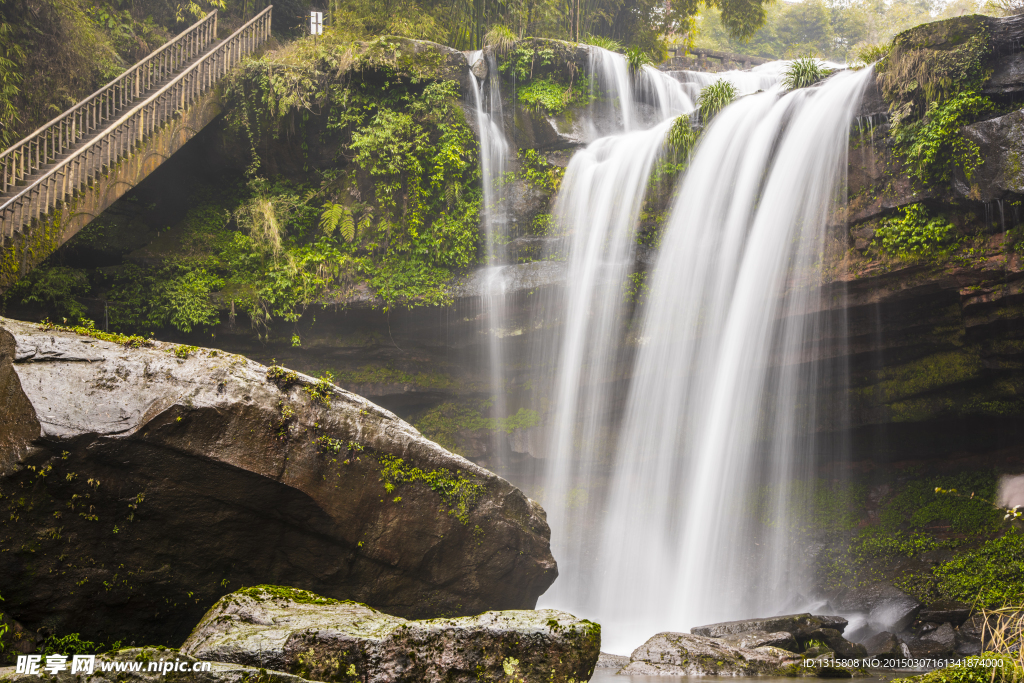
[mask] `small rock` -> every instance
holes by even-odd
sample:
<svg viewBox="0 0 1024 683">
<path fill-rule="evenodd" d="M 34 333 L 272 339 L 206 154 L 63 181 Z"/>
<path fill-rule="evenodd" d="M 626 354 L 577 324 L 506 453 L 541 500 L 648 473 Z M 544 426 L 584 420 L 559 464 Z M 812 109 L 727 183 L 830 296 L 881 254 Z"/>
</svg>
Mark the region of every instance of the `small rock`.
<svg viewBox="0 0 1024 683">
<path fill-rule="evenodd" d="M 831 628 L 819 628 L 807 634 L 807 639 L 812 640 L 822 641 L 833 651 L 840 657 L 849 658 L 857 658 L 865 656 L 868 653 L 863 645 L 852 643 L 845 639 L 838 630 Z"/>
<path fill-rule="evenodd" d="M 891 632 L 883 631 L 870 638 L 864 645 L 868 655 L 872 657 L 881 657 L 883 658 L 888 656 L 902 658 L 903 654 L 900 640 Z"/>
<path fill-rule="evenodd" d="M 483 80 L 487 78 L 489 69 L 485 58 L 482 54 L 471 67 L 472 74 L 478 79 Z"/>
<path fill-rule="evenodd" d="M 182 646 L 182 652 L 204 661 L 231 662 L 283 671 L 321 681 L 361 681 L 365 683 L 416 683 L 440 679 L 452 683 L 474 683 L 479 680 L 503 680 L 512 674 L 524 680 L 590 680 L 599 656 L 600 626 L 555 610 L 493 611 L 470 617 L 410 621 L 382 613 L 355 602 L 331 600 L 305 591 L 280 587 L 260 586 L 237 591 L 222 598 L 205 616 Z"/>
<path fill-rule="evenodd" d="M 960 626 L 970 617 L 971 611 L 971 606 L 953 601 L 944 601 L 942 602 L 930 604 L 921 610 L 919 617 L 922 621 L 933 622 L 939 624 L 947 622 L 951 623 L 955 627 Z"/>
<path fill-rule="evenodd" d="M 612 668 L 619 670 L 626 666 L 630 663 L 630 657 L 602 652 L 600 654 L 595 668 Z"/>
<path fill-rule="evenodd" d="M 956 637 L 955 631 L 950 623 L 945 623 L 923 636 L 921 640 L 928 640 L 939 644 L 951 651 L 954 649 Z"/>
<path fill-rule="evenodd" d="M 695 676 L 714 675 L 737 676 L 752 676 L 775 673 L 782 667 L 800 661 L 799 657 L 778 648 L 764 647 L 751 650 L 743 650 L 730 646 L 720 639 L 690 634 L 666 632 L 655 635 L 632 653 L 630 664 L 621 671 L 619 675 L 684 675 Z"/>
<path fill-rule="evenodd" d="M 905 642 L 906 647 L 908 648 L 911 658 L 924 659 L 936 658 L 946 656 L 952 653 L 952 645 L 948 647 L 941 643 L 930 640 L 922 639 L 912 639 Z"/>
</svg>

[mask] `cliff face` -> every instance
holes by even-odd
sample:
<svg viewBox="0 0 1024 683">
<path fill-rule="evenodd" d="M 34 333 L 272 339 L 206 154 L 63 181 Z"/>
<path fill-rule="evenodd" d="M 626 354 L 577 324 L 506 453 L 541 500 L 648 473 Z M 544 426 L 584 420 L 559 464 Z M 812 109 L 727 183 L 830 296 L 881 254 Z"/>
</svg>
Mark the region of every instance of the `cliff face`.
<svg viewBox="0 0 1024 683">
<path fill-rule="evenodd" d="M 277 367 L 268 368 L 237 355 L 194 347 L 118 339 L 112 341 L 0 319 L 0 383 L 5 409 L 0 431 L 0 545 L 0 586 L 5 612 L 27 627 L 99 640 L 178 645 L 203 613 L 221 596 L 245 584 L 276 583 L 306 588 L 333 598 L 356 600 L 408 618 L 468 615 L 491 609 L 530 609 L 557 575 L 543 510 L 508 482 L 425 439 L 407 423 L 365 399 L 324 382 Z"/>
</svg>

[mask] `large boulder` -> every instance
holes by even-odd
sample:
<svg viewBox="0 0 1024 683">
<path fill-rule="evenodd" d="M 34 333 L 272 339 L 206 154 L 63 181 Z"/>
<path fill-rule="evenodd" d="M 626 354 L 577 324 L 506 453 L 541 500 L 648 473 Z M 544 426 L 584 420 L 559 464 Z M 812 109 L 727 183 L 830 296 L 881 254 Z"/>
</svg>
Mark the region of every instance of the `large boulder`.
<svg viewBox="0 0 1024 683">
<path fill-rule="evenodd" d="M 226 595 L 209 611 L 183 645 L 182 652 L 203 661 L 229 662 L 283 671 L 318 681 L 392 683 L 506 681 L 511 676 L 528 681 L 587 681 L 592 675 L 600 653 L 600 626 L 556 610 L 488 612 L 474 617 L 412 621 L 390 616 L 357 603 L 332 600 L 308 592 L 279 587 L 261 586 Z"/>
<path fill-rule="evenodd" d="M 851 638 L 858 639 L 881 631 L 900 632 L 912 623 L 922 607 L 918 601 L 888 583 L 878 582 L 846 591 L 832 600 L 833 607 L 844 613 L 858 613 L 867 615 L 867 625 L 857 633 L 848 634 Z"/>
<path fill-rule="evenodd" d="M 391 413 L 330 383 L 214 350 L 115 338 L 86 330 L 86 335 L 0 319 L 0 396 L 5 410 L 0 425 L 0 588 L 4 612 L 31 630 L 80 634 L 85 639 L 178 645 L 212 603 L 239 586 L 271 583 L 297 586 L 336 599 L 353 599 L 406 618 L 470 615 L 493 609 L 529 609 L 557 576 L 543 510 L 507 481 L 436 445 Z"/>
<path fill-rule="evenodd" d="M 623 675 L 663 675 L 696 676 L 714 675 L 727 676 L 753 676 L 777 673 L 782 668 L 801 660 L 800 656 L 778 648 L 768 647 L 745 649 L 734 647 L 717 638 L 691 634 L 667 632 L 656 634 L 632 653 L 629 664 L 619 673 Z"/>
</svg>

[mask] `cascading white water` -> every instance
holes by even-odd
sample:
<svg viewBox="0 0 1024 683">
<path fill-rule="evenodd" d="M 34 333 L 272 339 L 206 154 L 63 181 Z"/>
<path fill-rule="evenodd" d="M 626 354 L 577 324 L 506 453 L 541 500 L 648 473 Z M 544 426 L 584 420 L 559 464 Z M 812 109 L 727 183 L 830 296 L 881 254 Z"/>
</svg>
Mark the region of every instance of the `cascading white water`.
<svg viewBox="0 0 1024 683">
<path fill-rule="evenodd" d="M 487 66 L 488 77 L 481 80 L 471 75 L 476 118 L 480 139 L 480 157 L 483 195 L 482 220 L 485 231 L 485 255 L 487 268 L 484 274 L 481 301 L 487 349 L 485 364 L 488 370 L 493 414 L 498 417 L 506 417 L 507 409 L 504 376 L 505 363 L 502 342 L 507 317 L 504 266 L 499 264 L 502 256 L 498 253 L 499 241 L 507 235 L 507 215 L 505 177 L 509 170 L 509 147 L 504 132 L 504 120 L 500 86 L 500 78 L 495 58 L 482 50 L 466 54 L 471 69 L 481 58 Z M 499 470 L 503 469 L 500 457 L 506 446 L 499 430 L 495 430 L 492 446 L 496 459 L 493 466 Z"/>
<path fill-rule="evenodd" d="M 624 56 L 598 47 L 590 46 L 588 70 L 591 99 L 588 135 L 590 139 L 623 132 L 649 128 L 653 125 L 670 117 L 688 113 L 693 109 L 693 99 L 679 80 L 648 66 L 643 67 L 633 75 Z"/>
<path fill-rule="evenodd" d="M 799 586 L 799 549 L 790 546 L 787 523 L 789 488 L 827 448 L 812 437 L 824 405 L 825 318 L 820 314 L 828 216 L 844 187 L 849 127 L 871 70 L 867 71 L 838 74 L 821 87 L 788 93 L 768 92 L 739 100 L 717 116 L 696 151 L 667 224 L 639 334 L 641 341 L 620 435 L 607 509 L 600 532 L 599 581 L 585 610 L 605 623 L 606 648 L 623 652 L 660 630 L 682 630 L 701 623 L 775 613 Z M 760 498 L 765 516 L 773 521 L 766 532 L 752 520 L 751 502 Z"/>
<path fill-rule="evenodd" d="M 636 229 L 649 174 L 670 124 L 662 107 L 656 109 L 657 128 L 599 140 L 572 159 L 557 200 L 558 223 L 566 233 L 567 286 L 550 304 L 562 321 L 555 339 L 548 339 L 543 367 L 556 368 L 547 396 L 552 406 L 543 493 L 561 576 L 541 602 L 601 620 L 606 650 L 624 653 L 661 629 L 681 630 L 702 622 L 771 613 L 787 595 L 777 592 L 785 585 L 796 587 L 795 550 L 786 544 L 787 483 L 804 471 L 820 445 L 810 436 L 826 364 L 818 362 L 827 319 L 817 311 L 827 216 L 843 183 L 849 123 L 869 73 L 839 74 L 822 86 L 783 95 L 776 86 L 782 69 L 768 64 L 756 76 L 735 76 L 739 92 L 771 91 L 743 98 L 718 115 L 695 154 L 669 218 L 639 332 L 627 336 L 622 289 L 634 263 Z M 595 50 L 591 76 L 602 106 L 618 101 L 618 131 L 643 125 L 636 96 L 645 90 L 622 80 L 628 70 L 609 53 Z M 760 495 L 763 516 L 772 519 L 774 532 L 754 534 L 748 503 Z M 616 405 L 629 385 L 627 406 Z"/>
</svg>

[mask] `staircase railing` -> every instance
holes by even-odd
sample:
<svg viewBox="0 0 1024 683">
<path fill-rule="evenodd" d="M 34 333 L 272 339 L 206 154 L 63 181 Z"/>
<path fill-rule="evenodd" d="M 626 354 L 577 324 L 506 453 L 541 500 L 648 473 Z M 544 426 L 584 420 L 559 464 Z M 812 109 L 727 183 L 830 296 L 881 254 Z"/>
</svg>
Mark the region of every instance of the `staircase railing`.
<svg viewBox="0 0 1024 683">
<path fill-rule="evenodd" d="M 0 192 L 6 193 L 11 188 L 57 158 L 93 132 L 103 127 L 128 106 L 137 101 L 158 84 L 170 77 L 203 52 L 216 40 L 217 14 L 215 10 L 201 20 L 147 56 L 102 88 L 0 154 Z"/>
<path fill-rule="evenodd" d="M 264 10 L 155 93 L 123 115 L 114 123 L 62 160 L 0 207 L 0 238 L 11 237 L 34 220 L 46 215 L 62 201 L 85 188 L 98 175 L 132 153 L 145 139 L 215 86 L 218 81 L 270 36 L 272 5 Z"/>
</svg>

